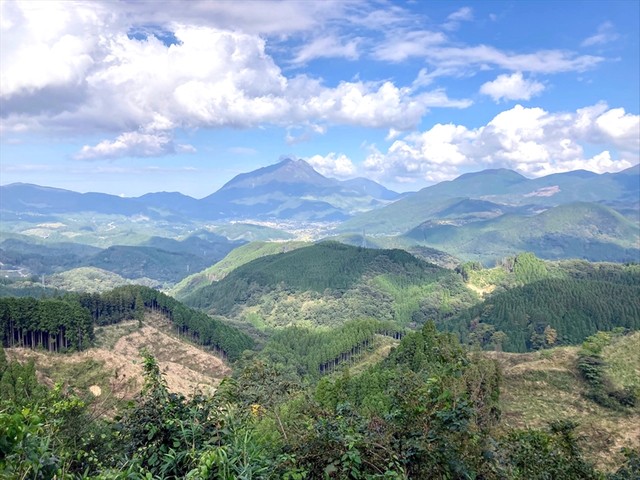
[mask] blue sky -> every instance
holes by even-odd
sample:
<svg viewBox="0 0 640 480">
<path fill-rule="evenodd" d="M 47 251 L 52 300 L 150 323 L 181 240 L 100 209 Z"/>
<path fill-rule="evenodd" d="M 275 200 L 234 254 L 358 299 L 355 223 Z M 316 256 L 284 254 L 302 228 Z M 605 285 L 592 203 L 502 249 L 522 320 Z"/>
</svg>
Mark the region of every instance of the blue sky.
<svg viewBox="0 0 640 480">
<path fill-rule="evenodd" d="M 320 173 L 339 178 L 366 176 L 399 191 L 413 190 L 481 168 L 510 168 L 530 177 L 582 168 L 597 172 L 618 171 L 638 163 L 640 144 L 640 1 L 508 1 L 459 2 L 449 1 L 156 1 L 7 1 L 0 2 L 0 183 L 27 182 L 81 191 L 96 191 L 134 196 L 154 191 L 180 191 L 198 198 L 210 194 L 235 175 L 290 157 L 307 159 Z"/>
</svg>

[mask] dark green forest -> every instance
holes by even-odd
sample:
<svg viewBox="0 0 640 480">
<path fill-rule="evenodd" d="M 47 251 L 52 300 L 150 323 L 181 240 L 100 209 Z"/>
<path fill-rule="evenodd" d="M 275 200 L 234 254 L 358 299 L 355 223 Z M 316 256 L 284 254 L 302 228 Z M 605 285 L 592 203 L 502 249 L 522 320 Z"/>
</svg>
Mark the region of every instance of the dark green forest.
<svg viewBox="0 0 640 480">
<path fill-rule="evenodd" d="M 577 344 L 598 331 L 607 331 L 619 328 L 634 330 L 640 329 L 640 274 L 625 274 L 616 278 L 606 271 L 600 279 L 597 273 L 587 279 L 547 279 L 534 282 L 498 293 L 447 322 L 440 322 L 441 328 L 456 331 L 462 340 L 485 347 L 503 349 L 507 351 L 523 352 L 558 345 L 570 345 Z"/>
</svg>

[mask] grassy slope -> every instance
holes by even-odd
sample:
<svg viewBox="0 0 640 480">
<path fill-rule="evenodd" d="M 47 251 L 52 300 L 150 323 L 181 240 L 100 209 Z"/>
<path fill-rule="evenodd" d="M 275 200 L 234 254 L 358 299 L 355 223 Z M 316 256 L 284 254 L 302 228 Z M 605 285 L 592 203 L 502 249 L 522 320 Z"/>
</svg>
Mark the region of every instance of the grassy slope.
<svg viewBox="0 0 640 480">
<path fill-rule="evenodd" d="M 486 354 L 498 360 L 503 370 L 503 385 L 501 394 L 504 427 L 531 428 L 542 427 L 554 420 L 569 419 L 579 423 L 577 431 L 588 454 L 601 467 L 610 468 L 621 462 L 620 449 L 625 446 L 640 448 L 640 406 L 626 410 L 611 410 L 601 407 L 583 396 L 585 386 L 576 369 L 576 363 L 578 347 L 562 347 L 539 352 L 522 354 L 487 352 Z M 608 365 L 608 374 L 614 381 L 628 385 L 633 378 L 640 389 L 640 382 L 640 331 L 630 336 L 621 338 L 605 349 L 603 356 Z"/>
</svg>

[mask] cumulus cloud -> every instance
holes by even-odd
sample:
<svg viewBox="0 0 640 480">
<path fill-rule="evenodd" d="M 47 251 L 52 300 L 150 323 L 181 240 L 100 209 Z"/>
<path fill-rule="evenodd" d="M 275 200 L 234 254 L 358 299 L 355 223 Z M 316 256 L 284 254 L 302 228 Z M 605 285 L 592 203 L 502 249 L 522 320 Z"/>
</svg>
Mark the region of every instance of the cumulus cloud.
<svg viewBox="0 0 640 480">
<path fill-rule="evenodd" d="M 465 99 L 450 99 L 442 89 L 418 94 L 411 89 L 391 82 L 344 81 L 333 87 L 326 86 L 321 79 L 300 75 L 286 76 L 266 50 L 266 40 L 258 35 L 190 24 L 170 23 L 171 43 L 153 29 L 136 29 L 136 35 L 127 34 L 129 26 L 123 19 L 100 9 L 100 5 L 80 3 L 73 9 L 54 2 L 43 2 L 54 7 L 42 13 L 28 2 L 12 4 L 3 27 L 3 38 L 11 38 L 10 42 L 2 42 L 2 78 L 0 94 L 4 108 L 3 131 L 22 131 L 123 132 L 123 138 L 136 132 L 169 132 L 177 128 L 247 128 L 267 124 L 285 126 L 338 124 L 404 130 L 414 128 L 431 107 L 465 108 L 471 103 Z M 329 37 L 328 44 L 309 44 L 297 53 L 299 62 L 317 57 L 323 49 L 333 55 L 357 55 L 356 40 L 344 45 Z M 121 146 L 125 142 L 118 140 L 90 147 L 78 154 L 80 158 L 98 157 L 98 152 L 167 151 L 163 148 L 131 150 Z M 47 99 L 56 99 L 56 103 L 47 104 Z"/>
<path fill-rule="evenodd" d="M 123 157 L 153 157 L 179 153 L 193 153 L 197 150 L 191 145 L 180 144 L 176 145 L 170 136 L 163 133 L 155 134 L 136 132 L 127 132 L 120 135 L 113 141 L 105 140 L 94 146 L 84 145 L 75 158 L 79 160 L 90 160 L 113 159 Z"/>
<path fill-rule="evenodd" d="M 332 152 L 325 156 L 315 155 L 305 160 L 316 170 L 323 175 L 331 177 L 344 178 L 352 177 L 356 173 L 356 168 L 350 159 L 345 154 L 337 154 Z"/>
<path fill-rule="evenodd" d="M 454 44 L 441 32 L 415 29 L 417 19 L 396 5 L 382 11 L 375 4 L 353 0 L 329 0 L 321 2 L 274 1 L 218 2 L 195 0 L 188 3 L 167 0 L 159 10 L 156 2 L 32 1 L 1 2 L 0 99 L 3 103 L 2 132 L 88 133 L 105 135 L 109 140 L 83 147 L 77 158 L 112 158 L 125 155 L 161 155 L 190 150 L 189 146 L 175 145 L 172 140 L 175 129 L 222 128 L 248 128 L 272 124 L 304 133 L 290 136 L 293 143 L 338 124 L 405 132 L 415 128 L 432 108 L 467 108 L 473 103 L 468 98 L 451 98 L 443 88 L 426 89 L 438 77 L 466 75 L 479 69 L 496 68 L 517 73 L 499 77 L 483 87 L 494 99 L 525 99 L 541 92 L 542 84 L 523 78 L 521 72 L 551 73 L 588 70 L 604 59 L 557 50 L 515 53 L 483 45 Z M 322 79 L 283 71 L 274 58 L 288 57 L 285 64 L 296 66 L 317 58 L 339 57 L 353 60 L 365 55 L 387 62 L 397 62 L 416 57 L 423 58 L 428 66 L 409 87 L 390 79 L 378 81 L 352 80 L 329 85 Z M 449 15 L 448 22 L 472 20 L 474 14 L 467 6 Z M 624 115 L 608 121 L 626 122 Z M 380 31 L 387 37 L 379 43 Z"/>
<path fill-rule="evenodd" d="M 411 134 L 393 142 L 385 153 L 374 149 L 364 162 L 364 167 L 377 178 L 392 178 L 398 181 L 420 180 L 434 182 L 450 179 L 469 169 L 497 168 L 502 167 L 514 169 L 526 175 L 535 177 L 569 170 L 584 169 L 598 172 L 615 171 L 630 167 L 636 163 L 640 149 L 640 116 L 626 113 L 624 109 L 610 108 L 603 102 L 571 113 L 551 113 L 539 108 L 528 108 L 518 105 L 495 116 L 492 120 L 482 127 L 470 129 L 462 125 L 446 124 L 437 124 L 427 131 Z M 589 155 L 585 151 L 600 150 L 599 154 Z M 611 146 L 616 148 L 616 152 L 611 152 Z"/>
<path fill-rule="evenodd" d="M 506 74 L 500 75 L 493 81 L 487 82 L 482 85 L 480 89 L 480 93 L 491 96 L 496 103 L 502 100 L 528 100 L 532 97 L 542 92 L 545 88 L 543 84 L 537 81 L 524 79 L 521 72 L 517 72 L 510 75 Z"/>
</svg>

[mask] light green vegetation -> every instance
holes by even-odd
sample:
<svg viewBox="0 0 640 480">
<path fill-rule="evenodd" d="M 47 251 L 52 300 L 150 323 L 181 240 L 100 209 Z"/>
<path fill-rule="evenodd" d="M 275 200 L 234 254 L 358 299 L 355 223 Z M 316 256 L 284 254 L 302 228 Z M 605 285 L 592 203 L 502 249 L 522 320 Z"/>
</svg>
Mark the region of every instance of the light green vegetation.
<svg viewBox="0 0 640 480">
<path fill-rule="evenodd" d="M 606 361 L 605 372 L 617 388 L 621 388 L 627 386 L 631 386 L 637 389 L 640 397 L 640 331 L 631 335 L 617 339 L 610 345 L 606 346 L 603 350 L 602 355 Z"/>
<path fill-rule="evenodd" d="M 179 299 L 184 298 L 198 288 L 208 284 L 214 281 L 219 281 L 236 268 L 258 258 L 268 255 L 290 251 L 310 244 L 306 242 L 291 241 L 289 242 L 263 242 L 255 241 L 237 248 L 233 250 L 224 258 L 215 264 L 199 272 L 185 278 L 168 291 L 168 294 Z"/>
<path fill-rule="evenodd" d="M 429 221 L 408 232 L 406 236 L 419 244 L 441 249 L 465 259 L 489 262 L 522 251 L 530 251 L 543 258 L 551 259 L 566 258 L 584 258 L 595 261 L 637 261 L 640 257 L 638 246 L 640 235 L 640 226 L 606 206 L 590 203 L 576 203 L 555 207 L 534 216 L 504 215 L 492 220 L 471 222 L 460 226 L 438 221 Z"/>
</svg>

